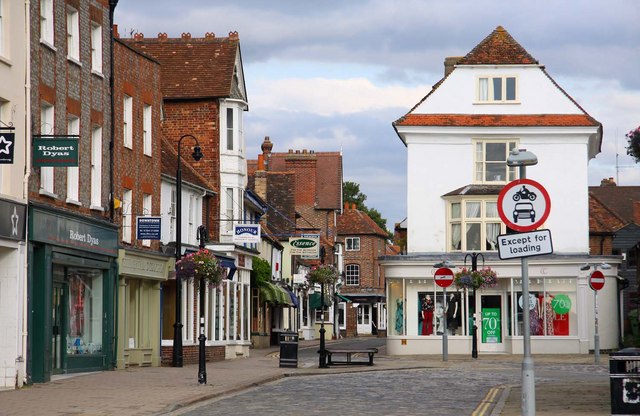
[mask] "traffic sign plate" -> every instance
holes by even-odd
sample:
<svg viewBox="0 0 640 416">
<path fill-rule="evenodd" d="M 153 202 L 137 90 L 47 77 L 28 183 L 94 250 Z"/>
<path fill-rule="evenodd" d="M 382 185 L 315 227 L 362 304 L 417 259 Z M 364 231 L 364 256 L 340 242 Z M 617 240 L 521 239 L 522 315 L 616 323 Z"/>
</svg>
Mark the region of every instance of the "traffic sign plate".
<svg viewBox="0 0 640 416">
<path fill-rule="evenodd" d="M 549 195 L 545 188 L 537 182 L 530 179 L 519 179 L 508 183 L 501 191 L 498 197 L 497 206 L 499 215 L 503 222 L 510 228 L 514 230 L 523 232 L 535 230 L 544 223 L 549 215 L 551 206 Z"/>
<path fill-rule="evenodd" d="M 452 270 L 445 267 L 443 267 L 436 270 L 434 274 L 434 279 L 436 284 L 441 287 L 445 288 L 450 286 L 453 282 L 454 278 L 454 274 Z"/>
<path fill-rule="evenodd" d="M 605 283 L 605 279 L 604 275 L 601 271 L 597 270 L 590 274 L 589 283 L 590 287 L 595 291 L 599 291 L 603 288 Z"/>
</svg>

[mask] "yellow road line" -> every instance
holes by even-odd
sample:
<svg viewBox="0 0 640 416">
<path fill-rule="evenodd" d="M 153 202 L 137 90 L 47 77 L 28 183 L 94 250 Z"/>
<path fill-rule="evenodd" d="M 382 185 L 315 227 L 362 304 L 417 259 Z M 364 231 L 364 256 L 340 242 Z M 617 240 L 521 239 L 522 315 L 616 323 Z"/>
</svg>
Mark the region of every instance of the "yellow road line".
<svg viewBox="0 0 640 416">
<path fill-rule="evenodd" d="M 492 409 L 492 406 L 496 404 L 496 398 L 503 389 L 503 387 L 501 386 L 491 388 L 483 400 L 479 404 L 476 408 L 472 413 L 472 416 L 481 416 L 487 414 L 488 410 Z"/>
</svg>

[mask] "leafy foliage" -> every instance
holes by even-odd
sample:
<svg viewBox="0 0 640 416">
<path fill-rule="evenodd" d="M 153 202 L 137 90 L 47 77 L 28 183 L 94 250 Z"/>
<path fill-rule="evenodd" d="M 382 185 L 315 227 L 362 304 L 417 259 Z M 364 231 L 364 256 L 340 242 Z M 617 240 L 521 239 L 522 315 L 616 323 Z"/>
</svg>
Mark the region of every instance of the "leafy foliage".
<svg viewBox="0 0 640 416">
<path fill-rule="evenodd" d="M 640 163 L 640 125 L 639 127 L 631 131 L 625 135 L 628 140 L 627 155 L 634 157 L 636 163 Z"/>
<path fill-rule="evenodd" d="M 253 269 L 251 272 L 251 284 L 258 287 L 262 286 L 266 283 L 268 283 L 271 279 L 272 268 L 268 261 L 258 257 L 253 257 L 252 261 Z"/>
<path fill-rule="evenodd" d="M 333 285 L 337 280 L 339 275 L 337 269 L 332 265 L 320 265 L 312 268 L 307 275 L 307 280 L 310 285 L 319 284 L 328 284 Z"/>
<path fill-rule="evenodd" d="M 387 220 L 383 218 L 381 213 L 377 210 L 373 208 L 368 208 L 365 204 L 367 197 L 360 190 L 360 185 L 354 182 L 347 181 L 343 183 L 343 197 L 345 202 L 355 204 L 357 209 L 365 213 L 381 228 L 388 233 L 389 238 L 393 237 L 388 231 L 386 227 Z"/>
<path fill-rule="evenodd" d="M 486 268 L 474 271 L 467 268 L 462 268 L 459 272 L 455 273 L 454 282 L 457 288 L 478 289 L 495 287 L 498 284 L 497 273 L 487 266 Z"/>
<path fill-rule="evenodd" d="M 220 265 L 218 260 L 212 252 L 206 249 L 200 249 L 199 251 L 192 253 L 186 255 L 176 262 L 176 275 L 185 280 L 194 279 L 194 284 L 198 287 L 201 276 L 207 285 L 211 287 L 219 285 L 225 272 Z"/>
</svg>

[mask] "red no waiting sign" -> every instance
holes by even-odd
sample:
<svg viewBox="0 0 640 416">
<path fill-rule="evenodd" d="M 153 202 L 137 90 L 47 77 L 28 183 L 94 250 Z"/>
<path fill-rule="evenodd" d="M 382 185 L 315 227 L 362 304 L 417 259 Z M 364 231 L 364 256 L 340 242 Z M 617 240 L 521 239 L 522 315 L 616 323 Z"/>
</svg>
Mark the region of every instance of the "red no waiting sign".
<svg viewBox="0 0 640 416">
<path fill-rule="evenodd" d="M 448 268 L 444 267 L 436 270 L 434 274 L 434 279 L 436 284 L 441 287 L 445 288 L 450 286 L 453 282 L 454 278 L 454 274 L 452 270 Z"/>
<path fill-rule="evenodd" d="M 605 283 L 605 279 L 604 275 L 601 271 L 597 270 L 591 274 L 591 275 L 589 279 L 589 284 L 591 288 L 595 291 L 599 291 L 603 288 Z"/>
</svg>

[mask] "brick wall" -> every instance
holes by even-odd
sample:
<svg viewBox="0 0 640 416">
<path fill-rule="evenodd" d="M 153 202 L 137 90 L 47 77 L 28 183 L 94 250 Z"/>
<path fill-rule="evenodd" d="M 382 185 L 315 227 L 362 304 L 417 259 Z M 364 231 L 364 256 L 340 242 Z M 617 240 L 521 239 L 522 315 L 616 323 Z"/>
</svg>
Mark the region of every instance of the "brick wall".
<svg viewBox="0 0 640 416">
<path fill-rule="evenodd" d="M 121 242 L 126 247 L 133 247 L 140 249 L 159 250 L 159 241 L 151 241 L 151 248 L 142 247 L 142 241 L 136 240 L 135 217 L 147 214 L 143 209 L 143 198 L 145 194 L 152 195 L 152 208 L 151 215 L 159 216 L 161 207 L 160 191 L 161 181 L 161 111 L 162 99 L 160 91 L 160 65 L 138 53 L 119 42 L 115 42 L 114 55 L 115 92 L 114 127 L 114 196 L 122 201 L 124 190 L 132 190 L 131 214 L 132 218 L 131 243 Z M 125 147 L 123 134 L 124 94 L 132 98 L 132 148 Z M 151 126 L 151 156 L 144 154 L 143 131 L 143 117 L 145 105 L 150 105 L 152 117 Z M 115 223 L 122 224 L 123 211 L 130 208 L 125 206 L 115 211 Z M 120 237 L 122 237 L 122 228 L 120 228 Z"/>
<path fill-rule="evenodd" d="M 590 255 L 613 255 L 613 237 L 610 235 L 602 236 L 598 236 L 590 235 L 589 238 Z"/>
<path fill-rule="evenodd" d="M 342 290 L 346 293 L 368 292 L 371 288 L 377 291 L 384 291 L 384 276 L 382 268 L 378 267 L 377 257 L 385 254 L 385 241 L 381 237 L 372 235 L 359 235 L 360 239 L 360 251 L 344 251 L 344 263 L 345 267 L 350 264 L 358 264 L 360 267 L 360 286 L 344 286 Z M 340 236 L 339 241 L 344 244 L 345 236 Z"/>
<path fill-rule="evenodd" d="M 205 346 L 205 362 L 221 361 L 225 360 L 225 346 Z M 183 348 L 183 364 L 197 364 L 199 361 L 199 345 L 185 345 Z M 172 346 L 163 346 L 161 349 L 161 366 L 172 366 Z"/>
<path fill-rule="evenodd" d="M 44 126 L 44 134 L 67 135 L 67 121 L 70 114 L 80 117 L 79 160 L 79 199 L 80 205 L 67 202 L 67 167 L 54 167 L 54 195 L 43 195 L 40 191 L 40 167 L 33 167 L 29 182 L 29 200 L 53 206 L 83 215 L 105 219 L 109 219 L 109 173 L 110 165 L 109 144 L 111 136 L 110 125 L 110 106 L 109 71 L 110 59 L 109 48 L 110 31 L 108 2 L 96 0 L 87 0 L 74 3 L 79 13 L 80 53 L 80 65 L 67 59 L 66 19 L 67 3 L 63 1 L 54 1 L 54 43 L 53 48 L 40 42 L 40 2 L 30 2 L 31 42 L 31 89 L 32 135 L 41 135 L 41 123 L 40 110 L 43 102 L 54 106 L 54 126 Z M 102 192 L 101 205 L 104 210 L 90 209 L 91 195 L 91 135 L 93 128 L 98 126 L 102 128 Z M 93 74 L 91 70 L 91 20 L 102 25 L 103 63 L 102 74 Z"/>
</svg>

